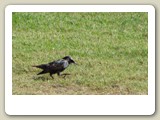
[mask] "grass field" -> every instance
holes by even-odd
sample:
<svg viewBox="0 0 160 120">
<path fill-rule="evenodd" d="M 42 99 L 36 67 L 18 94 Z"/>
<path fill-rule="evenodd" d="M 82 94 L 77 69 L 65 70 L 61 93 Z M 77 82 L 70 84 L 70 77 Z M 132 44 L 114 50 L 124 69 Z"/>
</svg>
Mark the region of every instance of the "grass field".
<svg viewBox="0 0 160 120">
<path fill-rule="evenodd" d="M 13 82 L 12 86 L 14 95 L 52 95 L 56 94 L 85 95 L 93 94 L 108 95 L 148 95 L 148 13 L 25 13 L 21 13 L 13 13 L 12 24 L 12 59 L 13 57 L 12 66 L 13 76 L 12 78 Z M 37 76 L 36 74 L 42 70 L 35 68 L 31 66 L 53 61 L 61 58 L 69 54 L 79 65 L 71 65 L 62 73 L 71 73 L 65 78 L 54 75 L 54 80 L 47 74 Z"/>
</svg>

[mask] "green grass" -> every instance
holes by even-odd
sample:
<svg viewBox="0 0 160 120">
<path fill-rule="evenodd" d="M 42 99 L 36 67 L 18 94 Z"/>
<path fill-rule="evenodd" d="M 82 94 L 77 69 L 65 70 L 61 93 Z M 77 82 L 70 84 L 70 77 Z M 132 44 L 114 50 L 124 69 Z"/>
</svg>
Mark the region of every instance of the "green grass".
<svg viewBox="0 0 160 120">
<path fill-rule="evenodd" d="M 88 94 L 121 95 L 129 94 L 131 95 L 148 94 L 148 13 L 13 13 L 12 30 L 13 30 L 12 49 L 12 54 L 13 62 L 12 60 L 13 82 L 13 94 L 34 95 L 71 94 Z M 59 59 L 69 54 L 79 65 L 70 65 L 63 73 L 71 73 L 65 79 L 54 74 L 54 80 L 47 74 L 39 76 L 35 75 L 42 70 L 31 67 L 34 65 L 51 62 L 51 61 Z"/>
</svg>

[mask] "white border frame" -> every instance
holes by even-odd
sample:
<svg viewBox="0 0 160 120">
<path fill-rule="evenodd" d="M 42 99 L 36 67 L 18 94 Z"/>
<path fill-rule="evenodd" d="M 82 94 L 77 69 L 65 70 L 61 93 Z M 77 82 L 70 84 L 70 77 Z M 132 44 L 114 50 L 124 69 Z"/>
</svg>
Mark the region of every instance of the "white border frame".
<svg viewBox="0 0 160 120">
<path fill-rule="evenodd" d="M 8 5 L 5 10 L 5 112 L 9 115 L 152 115 L 155 111 L 155 8 L 150 5 Z M 148 95 L 12 95 L 12 12 L 148 12 Z"/>
</svg>

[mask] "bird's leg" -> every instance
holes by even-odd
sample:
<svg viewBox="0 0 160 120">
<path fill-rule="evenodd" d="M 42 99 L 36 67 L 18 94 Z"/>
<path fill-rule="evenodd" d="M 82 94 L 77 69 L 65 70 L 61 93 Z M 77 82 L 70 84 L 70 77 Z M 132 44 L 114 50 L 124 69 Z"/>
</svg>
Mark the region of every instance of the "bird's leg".
<svg viewBox="0 0 160 120">
<path fill-rule="evenodd" d="M 66 76 L 67 75 L 71 75 L 67 73 L 65 73 L 60 75 L 62 76 L 63 75 L 64 77 L 63 78 L 67 77 Z"/>
<path fill-rule="evenodd" d="M 59 76 L 63 76 L 64 79 L 66 76 L 67 75 L 71 75 L 67 73 L 62 74 L 59 72 L 56 74 Z"/>
<path fill-rule="evenodd" d="M 72 75 L 68 73 L 64 73 L 65 74 L 61 74 L 66 76 L 67 75 Z"/>
<path fill-rule="evenodd" d="M 52 78 L 53 80 L 54 78 L 54 76 L 53 78 L 52 73 L 50 73 L 50 75 Z"/>
<path fill-rule="evenodd" d="M 63 78 L 65 78 L 66 74 L 65 77 L 64 74 L 62 74 L 59 72 L 56 74 L 59 76 L 64 76 Z"/>
<path fill-rule="evenodd" d="M 59 72 L 56 74 L 59 76 L 61 76 L 61 73 Z"/>
</svg>

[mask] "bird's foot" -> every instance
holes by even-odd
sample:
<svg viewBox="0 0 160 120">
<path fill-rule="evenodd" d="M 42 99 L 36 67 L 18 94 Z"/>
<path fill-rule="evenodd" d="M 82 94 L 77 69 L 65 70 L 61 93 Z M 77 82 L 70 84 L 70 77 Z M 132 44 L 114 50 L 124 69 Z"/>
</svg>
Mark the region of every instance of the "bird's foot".
<svg viewBox="0 0 160 120">
<path fill-rule="evenodd" d="M 63 76 L 64 79 L 67 75 L 72 75 L 68 73 L 65 73 L 60 75 Z"/>
<path fill-rule="evenodd" d="M 54 78 L 52 75 L 52 74 L 49 75 L 52 77 L 53 80 Z"/>
</svg>

